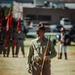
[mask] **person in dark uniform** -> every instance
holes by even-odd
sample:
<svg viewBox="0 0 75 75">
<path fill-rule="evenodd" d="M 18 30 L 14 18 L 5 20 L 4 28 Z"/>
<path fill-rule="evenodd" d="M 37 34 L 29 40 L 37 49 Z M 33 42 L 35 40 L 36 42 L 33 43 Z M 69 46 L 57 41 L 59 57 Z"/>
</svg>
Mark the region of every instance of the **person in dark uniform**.
<svg viewBox="0 0 75 75">
<path fill-rule="evenodd" d="M 65 28 L 63 26 L 60 31 L 61 31 L 60 40 L 59 38 L 60 48 L 59 47 L 60 53 L 59 51 L 60 55 L 58 58 L 58 59 L 62 59 L 62 53 L 64 50 L 65 59 L 67 59 L 67 55 L 66 46 L 67 45 L 66 42 L 67 36 L 66 38 L 65 32 Z"/>
<path fill-rule="evenodd" d="M 7 54 L 8 49 L 9 45 L 9 30 L 7 33 L 5 30 L 5 34 L 4 45 L 4 51 L 5 57 Z"/>
<path fill-rule="evenodd" d="M 57 53 L 52 42 L 53 41 L 51 41 L 47 38 L 46 38 L 44 34 L 45 34 L 45 28 L 43 24 L 39 24 L 36 29 L 37 37 L 36 39 L 32 40 L 29 48 L 28 55 L 27 68 L 28 72 L 31 73 L 33 74 L 31 75 L 40 75 L 41 69 L 42 67 L 41 67 L 43 64 L 42 74 L 43 75 L 51 75 L 51 66 L 50 62 L 51 64 L 51 59 L 55 57 L 57 54 Z M 46 55 L 44 55 L 45 53 L 46 50 Z M 43 63 L 44 60 L 44 65 Z"/>
<path fill-rule="evenodd" d="M 4 53 L 3 54 L 3 56 L 5 56 L 4 51 L 4 34 L 5 36 L 3 29 L 2 25 L 1 27 L 0 25 L 0 54 Z"/>
<path fill-rule="evenodd" d="M 9 57 L 10 50 L 12 47 L 12 55 L 14 58 L 14 33 L 12 28 L 11 27 L 9 34 L 9 39 L 8 44 L 9 42 L 7 53 L 7 57 Z"/>
<path fill-rule="evenodd" d="M 17 44 L 16 47 L 16 57 L 18 57 L 19 49 L 21 46 L 21 50 L 22 52 L 24 58 L 25 56 L 24 46 L 25 34 L 21 31 L 21 27 L 19 27 L 17 28 L 16 39 Z"/>
</svg>

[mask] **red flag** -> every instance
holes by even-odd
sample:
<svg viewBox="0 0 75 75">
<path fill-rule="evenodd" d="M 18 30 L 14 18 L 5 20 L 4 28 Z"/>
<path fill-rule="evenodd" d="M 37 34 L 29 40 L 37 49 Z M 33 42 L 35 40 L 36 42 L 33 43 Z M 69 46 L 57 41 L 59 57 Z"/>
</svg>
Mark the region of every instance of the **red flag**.
<svg viewBox="0 0 75 75">
<path fill-rule="evenodd" d="M 21 19 L 19 19 L 17 24 L 17 28 L 20 28 L 20 23 Z"/>
<path fill-rule="evenodd" d="M 0 14 L 0 26 L 2 26 L 2 14 Z"/>
<path fill-rule="evenodd" d="M 9 16 L 9 24 L 11 28 L 12 26 L 12 16 Z"/>
<path fill-rule="evenodd" d="M 6 31 L 8 31 L 10 26 L 11 28 L 12 26 L 12 17 L 11 12 L 9 12 L 7 18 L 6 16 L 7 21 L 6 26 Z"/>
<path fill-rule="evenodd" d="M 9 12 L 7 17 L 5 18 L 8 19 L 9 19 L 9 26 L 12 27 L 12 16 L 11 12 Z"/>
<path fill-rule="evenodd" d="M 6 27 L 6 31 L 10 30 L 9 29 L 9 17 L 7 20 Z"/>
</svg>

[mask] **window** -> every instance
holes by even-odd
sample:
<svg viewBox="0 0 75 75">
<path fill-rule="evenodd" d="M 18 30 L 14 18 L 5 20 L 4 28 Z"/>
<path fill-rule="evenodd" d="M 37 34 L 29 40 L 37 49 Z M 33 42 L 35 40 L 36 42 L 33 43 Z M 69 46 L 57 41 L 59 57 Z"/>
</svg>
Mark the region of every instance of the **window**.
<svg viewBox="0 0 75 75">
<path fill-rule="evenodd" d="M 31 20 L 35 20 L 36 18 L 36 16 L 34 15 L 26 15 L 26 17 L 30 17 Z"/>
<path fill-rule="evenodd" d="M 47 15 L 43 16 L 45 15 L 39 15 L 38 18 L 38 20 L 45 21 L 50 21 L 51 20 L 51 16 L 45 16 Z"/>
<path fill-rule="evenodd" d="M 26 15 L 26 17 L 30 17 L 31 20 L 35 20 L 46 21 L 50 21 L 51 20 L 51 16 L 45 15 L 37 15 L 39 16 L 35 15 Z"/>
</svg>

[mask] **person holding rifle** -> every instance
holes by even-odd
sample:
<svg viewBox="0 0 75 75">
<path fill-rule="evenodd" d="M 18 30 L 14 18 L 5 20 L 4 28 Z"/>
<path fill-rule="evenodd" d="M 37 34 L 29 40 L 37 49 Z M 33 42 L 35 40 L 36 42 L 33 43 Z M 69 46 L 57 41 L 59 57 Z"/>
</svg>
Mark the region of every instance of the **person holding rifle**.
<svg viewBox="0 0 75 75">
<path fill-rule="evenodd" d="M 28 54 L 27 69 L 29 73 L 31 73 L 33 75 L 51 75 L 51 68 L 50 70 L 51 65 L 50 62 L 51 64 L 51 59 L 55 57 L 57 54 L 57 53 L 52 42 L 47 38 L 46 38 L 44 34 L 45 34 L 45 26 L 43 24 L 39 24 L 36 29 L 37 36 L 38 37 L 31 41 L 31 42 L 28 53 Z"/>
</svg>

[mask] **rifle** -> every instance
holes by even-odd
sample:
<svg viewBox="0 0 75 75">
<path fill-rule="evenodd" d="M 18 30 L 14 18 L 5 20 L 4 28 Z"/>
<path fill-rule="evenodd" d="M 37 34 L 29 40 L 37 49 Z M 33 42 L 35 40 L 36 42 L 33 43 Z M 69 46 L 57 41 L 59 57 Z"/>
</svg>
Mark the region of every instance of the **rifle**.
<svg viewBox="0 0 75 75">
<path fill-rule="evenodd" d="M 46 54 L 48 49 L 48 46 L 50 42 L 49 39 L 51 38 L 49 37 L 46 47 L 46 49 L 44 53 L 42 64 L 41 68 L 40 75 L 42 75 L 42 73 L 45 61 Z"/>
</svg>

